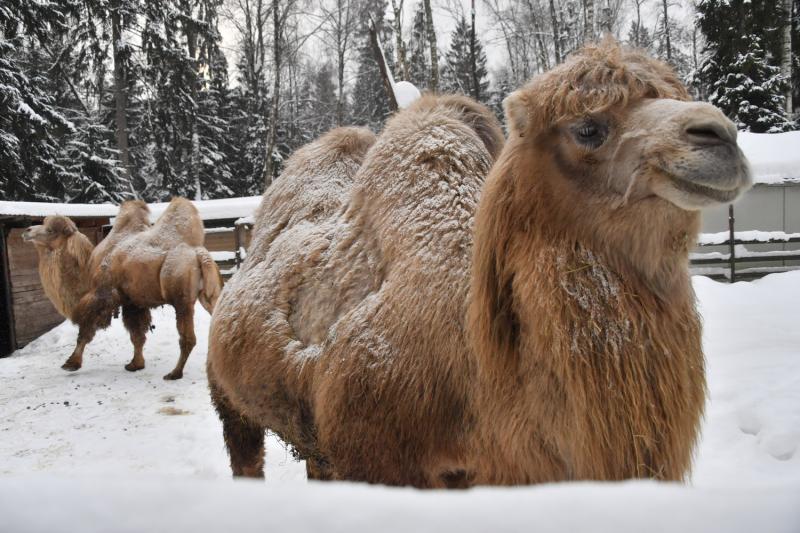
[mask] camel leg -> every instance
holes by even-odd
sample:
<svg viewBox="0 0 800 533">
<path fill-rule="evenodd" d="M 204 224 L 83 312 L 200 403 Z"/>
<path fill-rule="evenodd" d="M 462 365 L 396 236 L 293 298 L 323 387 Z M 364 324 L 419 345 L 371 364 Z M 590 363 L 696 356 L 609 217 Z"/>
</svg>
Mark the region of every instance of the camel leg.
<svg viewBox="0 0 800 533">
<path fill-rule="evenodd" d="M 143 349 L 146 339 L 146 334 L 150 326 L 151 320 L 151 316 L 148 309 L 143 308 L 128 304 L 123 306 L 122 311 L 123 322 L 130 335 L 131 341 L 134 347 L 134 354 L 132 360 L 124 366 L 127 371 L 136 371 L 145 368 L 145 363 L 143 355 Z"/>
<path fill-rule="evenodd" d="M 81 369 L 84 350 L 86 346 L 93 338 L 97 330 L 107 328 L 110 324 L 114 312 L 118 307 L 120 298 L 118 293 L 112 289 L 102 288 L 84 296 L 74 311 L 75 322 L 79 325 L 79 332 L 76 346 L 72 354 L 62 366 L 63 370 L 74 371 Z"/>
<path fill-rule="evenodd" d="M 306 460 L 307 479 L 312 480 L 325 481 L 333 479 L 333 472 L 329 465 L 324 461 L 309 457 Z"/>
<path fill-rule="evenodd" d="M 209 384 L 211 391 L 211 399 L 223 425 L 223 435 L 230 459 L 231 468 L 234 477 L 264 478 L 263 472 L 265 448 L 264 443 L 266 429 L 245 419 L 241 414 L 234 410 L 217 386 L 209 378 Z"/>
<path fill-rule="evenodd" d="M 163 377 L 166 380 L 174 380 L 181 379 L 183 375 L 183 370 L 190 354 L 196 343 L 196 339 L 194 329 L 193 314 L 194 308 L 190 305 L 175 306 L 176 314 L 177 327 L 180 339 L 180 355 L 178 363 L 172 371 Z"/>
<path fill-rule="evenodd" d="M 79 332 L 76 346 L 73 352 L 61 367 L 63 369 L 69 371 L 76 371 L 81 368 L 84 350 L 86 346 L 93 338 L 96 332 L 96 329 L 92 323 L 88 325 L 79 327 Z"/>
</svg>

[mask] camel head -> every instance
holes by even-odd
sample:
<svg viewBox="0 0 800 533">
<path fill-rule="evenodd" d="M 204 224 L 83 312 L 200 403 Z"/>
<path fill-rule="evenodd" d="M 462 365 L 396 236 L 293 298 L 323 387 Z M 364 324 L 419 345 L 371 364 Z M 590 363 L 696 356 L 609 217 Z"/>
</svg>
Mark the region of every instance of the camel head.
<svg viewBox="0 0 800 533">
<path fill-rule="evenodd" d="M 525 87 L 510 95 L 504 103 L 509 124 L 509 134 L 528 150 L 532 159 L 549 168 L 544 175 L 561 181 L 559 193 L 576 198 L 589 195 L 593 200 L 620 207 L 647 199 L 657 198 L 680 210 L 691 211 L 733 201 L 752 184 L 747 162 L 736 143 L 737 133 L 734 124 L 712 105 L 691 101 L 687 91 L 669 66 L 638 51 L 622 48 L 611 39 L 600 44 L 587 47 L 553 70 L 534 79 Z"/>
<path fill-rule="evenodd" d="M 37 247 L 54 250 L 64 246 L 67 242 L 68 238 L 77 232 L 77 227 L 73 221 L 67 217 L 59 215 L 51 215 L 44 219 L 43 224 L 32 226 L 23 232 L 22 237 L 24 241 L 33 243 Z"/>
</svg>

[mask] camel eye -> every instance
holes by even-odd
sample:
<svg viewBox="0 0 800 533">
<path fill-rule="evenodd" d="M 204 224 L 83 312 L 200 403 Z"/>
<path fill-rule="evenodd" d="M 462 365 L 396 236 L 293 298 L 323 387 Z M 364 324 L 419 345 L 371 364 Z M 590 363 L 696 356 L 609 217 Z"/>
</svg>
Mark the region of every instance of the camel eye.
<svg viewBox="0 0 800 533">
<path fill-rule="evenodd" d="M 600 123 L 590 119 L 585 119 L 572 128 L 572 132 L 576 142 L 584 147 L 592 149 L 596 149 L 605 142 L 607 135 L 607 127 Z"/>
</svg>

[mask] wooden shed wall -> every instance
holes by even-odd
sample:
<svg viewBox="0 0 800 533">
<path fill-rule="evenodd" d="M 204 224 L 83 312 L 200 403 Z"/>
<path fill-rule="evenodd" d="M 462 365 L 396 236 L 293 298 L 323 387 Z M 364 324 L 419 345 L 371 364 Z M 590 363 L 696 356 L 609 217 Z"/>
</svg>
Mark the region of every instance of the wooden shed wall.
<svg viewBox="0 0 800 533">
<path fill-rule="evenodd" d="M 34 245 L 22 241 L 22 235 L 26 227 L 15 227 L 9 229 L 6 235 L 6 261 L 7 259 L 10 299 L 10 316 L 13 321 L 12 328 L 14 335 L 14 348 L 21 348 L 33 340 L 62 322 L 64 318 L 58 313 L 43 291 L 38 271 L 38 256 Z M 90 219 L 86 220 L 75 220 L 80 229 L 94 244 L 102 238 L 102 226 L 108 219 Z M 41 222 L 34 219 L 33 224 Z"/>
</svg>

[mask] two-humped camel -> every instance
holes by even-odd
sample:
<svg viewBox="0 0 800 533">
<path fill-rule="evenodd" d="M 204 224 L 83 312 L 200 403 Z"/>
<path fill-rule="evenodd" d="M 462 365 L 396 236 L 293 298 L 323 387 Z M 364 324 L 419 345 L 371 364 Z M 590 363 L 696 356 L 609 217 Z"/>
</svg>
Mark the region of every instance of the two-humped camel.
<svg viewBox="0 0 800 533">
<path fill-rule="evenodd" d="M 149 209 L 143 201 L 123 202 L 110 234 L 92 250 L 91 244 L 67 217 L 48 217 L 42 225 L 29 228 L 23 236 L 35 244 L 39 253 L 39 271 L 45 291 L 60 313 L 79 326 L 77 347 L 61 368 L 72 371 L 81 368 L 84 348 L 94 337 L 96 330 L 108 327 L 112 318 L 121 305 L 123 322 L 130 335 L 134 348 L 133 359 L 124 367 L 131 372 L 145 368 L 143 348 L 151 321 L 149 309 L 167 304 L 175 308 L 180 341 L 180 356 L 176 366 L 164 379 L 180 379 L 187 359 L 196 342 L 193 323 L 194 305 L 198 299 L 210 314 L 223 286 L 219 270 L 207 250 L 202 247 L 204 239 L 203 224 L 193 204 L 184 198 L 175 198 L 152 226 L 149 221 Z"/>
<path fill-rule="evenodd" d="M 235 475 L 262 476 L 264 429 L 274 430 L 306 460 L 310 477 L 432 487 L 461 487 L 479 484 L 516 484 L 583 479 L 609 480 L 640 477 L 681 481 L 688 474 L 706 394 L 701 329 L 688 272 L 688 252 L 698 232 L 701 207 L 730 202 L 751 185 L 746 162 L 736 143 L 735 126 L 711 105 L 690 102 L 687 91 L 669 67 L 640 53 L 609 43 L 588 47 L 507 98 L 505 105 L 510 137 L 483 184 L 501 143 L 498 126 L 486 108 L 464 98 L 427 96 L 391 119 L 341 197 L 341 208 L 313 221 L 280 228 L 267 209 L 258 214 L 254 255 L 224 289 L 212 319 L 208 363 L 213 399 L 219 411 Z M 311 178 L 293 169 L 304 161 L 298 156 L 288 163 L 285 179 L 298 183 Z M 338 155 L 324 137 L 312 145 Z M 258 245 L 270 226 L 274 237 L 267 247 Z M 316 175 L 325 175 L 326 160 L 314 165 Z M 302 197 L 291 208 L 309 210 Z"/>
</svg>

